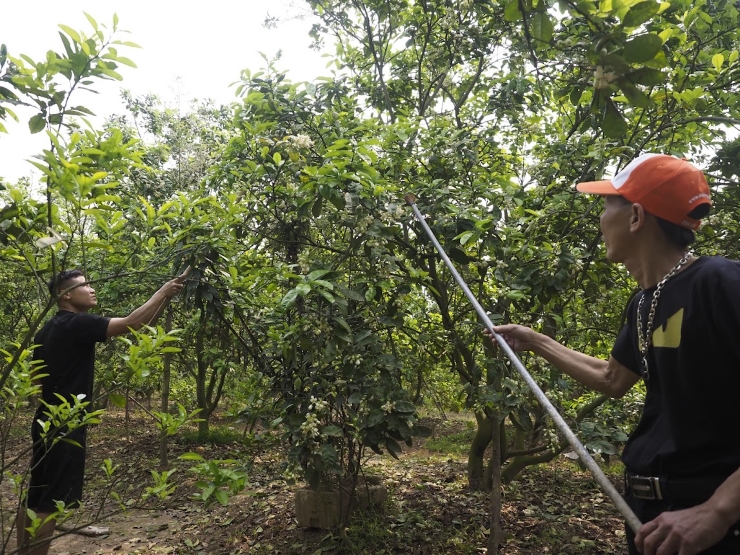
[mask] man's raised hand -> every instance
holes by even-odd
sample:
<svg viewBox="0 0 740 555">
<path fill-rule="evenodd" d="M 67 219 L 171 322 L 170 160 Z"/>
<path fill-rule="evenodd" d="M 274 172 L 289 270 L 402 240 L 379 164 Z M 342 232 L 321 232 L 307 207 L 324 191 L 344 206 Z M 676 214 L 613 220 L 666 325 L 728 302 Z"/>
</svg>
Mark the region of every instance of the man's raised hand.
<svg viewBox="0 0 740 555">
<path fill-rule="evenodd" d="M 160 290 L 166 298 L 171 298 L 177 295 L 183 289 L 184 283 L 187 277 L 191 272 L 191 267 L 187 266 L 183 273 L 171 280 L 165 283 Z"/>
</svg>

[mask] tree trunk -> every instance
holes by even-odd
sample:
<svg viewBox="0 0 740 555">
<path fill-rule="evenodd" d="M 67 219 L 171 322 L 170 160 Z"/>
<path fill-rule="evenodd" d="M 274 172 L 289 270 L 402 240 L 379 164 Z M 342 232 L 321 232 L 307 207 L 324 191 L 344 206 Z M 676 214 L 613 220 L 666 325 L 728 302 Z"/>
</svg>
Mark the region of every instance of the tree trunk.
<svg viewBox="0 0 740 555">
<path fill-rule="evenodd" d="M 490 517 L 490 526 L 487 549 L 487 555 L 498 555 L 498 550 L 502 540 L 501 511 L 501 504 L 502 500 L 501 489 L 502 485 L 501 478 L 501 447 L 502 443 L 501 438 L 500 414 L 498 410 L 493 412 L 492 440 L 492 451 L 489 466 L 491 474 Z"/>
<path fill-rule="evenodd" d="M 206 438 L 209 432 L 209 423 L 206 385 L 207 371 L 207 362 L 204 355 L 206 326 L 206 318 L 201 318 L 199 330 L 196 335 L 196 350 L 197 362 L 196 387 L 197 407 L 202 409 L 197 418 L 201 419 L 198 423 L 198 433 L 200 438 Z"/>
<path fill-rule="evenodd" d="M 161 393 L 161 405 L 160 407 L 161 413 L 166 414 L 169 409 L 170 381 L 171 379 L 171 363 L 172 353 L 166 352 L 163 358 L 163 377 Z M 168 458 L 168 436 L 163 429 L 160 433 L 160 446 L 159 450 L 160 458 L 160 469 L 165 470 L 169 467 Z M 168 334 L 172 328 L 172 323 L 173 315 L 172 308 L 168 306 L 165 324 L 165 330 Z"/>
<path fill-rule="evenodd" d="M 475 416 L 477 423 L 477 430 L 471 444 L 468 456 L 468 482 L 471 490 L 476 491 L 488 490 L 490 486 L 490 482 L 486 483 L 484 464 L 484 459 L 485 451 L 492 438 L 493 432 L 493 421 L 481 412 L 476 412 Z"/>
<path fill-rule="evenodd" d="M 125 408 L 125 412 L 124 427 L 126 432 L 126 436 L 129 437 L 130 427 L 130 387 L 128 382 L 125 389 L 125 397 L 126 401 Z"/>
</svg>

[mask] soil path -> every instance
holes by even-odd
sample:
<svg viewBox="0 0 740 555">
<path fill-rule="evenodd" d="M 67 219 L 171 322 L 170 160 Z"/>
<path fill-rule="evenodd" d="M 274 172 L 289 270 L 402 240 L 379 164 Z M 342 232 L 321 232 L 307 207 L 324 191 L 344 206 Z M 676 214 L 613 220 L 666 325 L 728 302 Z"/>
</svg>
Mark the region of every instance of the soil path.
<svg viewBox="0 0 740 555">
<path fill-rule="evenodd" d="M 111 533 L 106 535 L 91 537 L 76 533 L 57 530 L 49 555 L 92 555 L 149 553 L 154 554 L 174 553 L 174 548 L 180 528 L 178 519 L 168 511 L 156 513 L 147 511 L 130 511 L 124 514 L 114 515 L 95 526 L 107 527 Z M 15 547 L 15 542 L 12 543 L 11 550 Z"/>
</svg>

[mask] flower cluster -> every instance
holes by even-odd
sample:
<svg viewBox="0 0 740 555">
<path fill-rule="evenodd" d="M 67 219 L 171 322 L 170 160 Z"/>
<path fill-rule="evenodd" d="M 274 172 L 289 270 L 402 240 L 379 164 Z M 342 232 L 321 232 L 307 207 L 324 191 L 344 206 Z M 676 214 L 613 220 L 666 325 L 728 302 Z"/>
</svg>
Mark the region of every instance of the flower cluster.
<svg viewBox="0 0 740 555">
<path fill-rule="evenodd" d="M 309 136 L 300 134 L 301 135 L 292 135 L 287 137 L 288 142 L 293 146 L 300 149 L 307 149 L 313 146 L 313 142 Z"/>
<path fill-rule="evenodd" d="M 314 411 L 318 414 L 322 413 L 326 411 L 328 407 L 327 401 L 319 399 L 311 395 L 310 401 L 309 410 Z"/>
<path fill-rule="evenodd" d="M 309 273 L 311 266 L 311 262 L 313 255 L 310 251 L 304 250 L 299 253 L 298 258 L 298 263 L 300 267 L 302 273 L 307 274 Z"/>
<path fill-rule="evenodd" d="M 379 214 L 379 219 L 384 222 L 390 223 L 394 223 L 405 215 L 402 206 L 390 203 L 387 203 L 384 205 L 385 211 Z"/>
<path fill-rule="evenodd" d="M 319 437 L 320 433 L 318 428 L 319 422 L 316 414 L 310 412 L 306 414 L 306 418 L 304 422 L 300 425 L 300 432 L 303 437 L 307 440 L 315 439 Z"/>
<path fill-rule="evenodd" d="M 360 234 L 364 233 L 368 228 L 375 220 L 372 215 L 368 215 L 355 222 L 355 230 Z"/>
<path fill-rule="evenodd" d="M 609 88 L 610 83 L 618 77 L 614 72 L 604 72 L 604 68 L 601 66 L 596 66 L 594 73 L 594 89 L 598 90 L 601 89 Z"/>
</svg>

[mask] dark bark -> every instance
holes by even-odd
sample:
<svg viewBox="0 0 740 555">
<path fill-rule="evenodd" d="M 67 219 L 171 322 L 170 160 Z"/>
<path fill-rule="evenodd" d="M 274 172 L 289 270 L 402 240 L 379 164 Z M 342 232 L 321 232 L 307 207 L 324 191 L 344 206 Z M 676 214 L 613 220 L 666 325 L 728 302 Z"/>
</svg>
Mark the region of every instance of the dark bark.
<svg viewBox="0 0 740 555">
<path fill-rule="evenodd" d="M 475 491 L 488 490 L 491 483 L 486 481 L 486 473 L 484 467 L 484 457 L 487 446 L 491 443 L 493 432 L 493 421 L 481 412 L 476 412 L 477 429 L 469 450 L 468 459 L 468 483 L 470 488 Z"/>
</svg>

